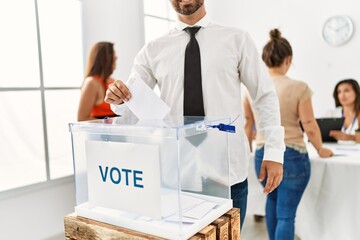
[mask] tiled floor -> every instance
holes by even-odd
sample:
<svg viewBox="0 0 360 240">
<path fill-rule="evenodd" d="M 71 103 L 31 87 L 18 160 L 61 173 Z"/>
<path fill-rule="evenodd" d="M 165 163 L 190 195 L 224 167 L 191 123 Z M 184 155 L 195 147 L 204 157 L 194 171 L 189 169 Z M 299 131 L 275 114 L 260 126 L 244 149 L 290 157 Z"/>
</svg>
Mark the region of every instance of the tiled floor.
<svg viewBox="0 0 360 240">
<path fill-rule="evenodd" d="M 265 219 L 264 219 L 260 222 L 256 222 L 254 221 L 254 217 L 255 216 L 251 215 L 246 217 L 244 225 L 241 232 L 241 240 L 268 240 L 267 232 L 266 228 Z M 295 236 L 295 240 L 300 240 L 300 238 L 296 237 Z"/>
</svg>

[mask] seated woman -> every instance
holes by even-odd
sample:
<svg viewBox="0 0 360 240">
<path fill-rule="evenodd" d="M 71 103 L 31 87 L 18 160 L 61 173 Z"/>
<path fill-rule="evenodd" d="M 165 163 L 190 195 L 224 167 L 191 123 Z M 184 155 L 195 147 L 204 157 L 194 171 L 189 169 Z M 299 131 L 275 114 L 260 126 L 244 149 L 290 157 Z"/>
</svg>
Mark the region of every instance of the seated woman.
<svg viewBox="0 0 360 240">
<path fill-rule="evenodd" d="M 359 85 L 357 81 L 353 79 L 346 79 L 337 83 L 334 90 L 333 95 L 335 102 L 336 108 L 328 114 L 331 117 L 344 117 L 344 123 L 341 131 L 337 130 L 330 131 L 330 136 L 331 136 L 338 140 L 355 140 L 355 130 L 359 128 L 360 112 L 360 89 Z"/>
<path fill-rule="evenodd" d="M 104 101 L 105 94 L 110 84 L 111 84 L 115 81 L 111 76 L 116 66 L 116 59 L 117 59 L 114 48 L 114 44 L 109 42 L 97 42 L 91 49 L 88 57 L 86 69 L 85 78 L 81 88 L 81 92 L 80 101 L 78 109 L 78 121 L 97 119 L 116 116 L 111 109 L 109 104 Z"/>
</svg>

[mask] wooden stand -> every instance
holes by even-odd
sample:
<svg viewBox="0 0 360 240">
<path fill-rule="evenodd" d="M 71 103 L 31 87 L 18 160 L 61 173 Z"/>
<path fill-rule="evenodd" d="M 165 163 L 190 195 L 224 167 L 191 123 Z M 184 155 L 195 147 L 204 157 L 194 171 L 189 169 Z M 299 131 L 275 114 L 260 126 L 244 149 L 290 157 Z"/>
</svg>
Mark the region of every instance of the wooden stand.
<svg viewBox="0 0 360 240">
<path fill-rule="evenodd" d="M 108 224 L 70 214 L 70 215 L 65 216 L 64 220 L 66 240 L 113 240 L 117 239 L 142 240 L 160 240 L 161 238 L 138 232 L 131 230 Z M 190 240 L 240 240 L 240 212 L 238 208 L 233 208 L 209 225 L 190 238 Z"/>
<path fill-rule="evenodd" d="M 223 215 L 229 218 L 229 239 L 231 240 L 240 239 L 240 209 L 236 208 L 233 208 L 226 213 Z"/>
<path fill-rule="evenodd" d="M 214 221 L 211 225 L 212 225 L 216 227 L 216 239 L 229 239 L 229 218 L 225 216 L 222 216 Z M 239 231 L 238 229 L 237 231 Z"/>
</svg>

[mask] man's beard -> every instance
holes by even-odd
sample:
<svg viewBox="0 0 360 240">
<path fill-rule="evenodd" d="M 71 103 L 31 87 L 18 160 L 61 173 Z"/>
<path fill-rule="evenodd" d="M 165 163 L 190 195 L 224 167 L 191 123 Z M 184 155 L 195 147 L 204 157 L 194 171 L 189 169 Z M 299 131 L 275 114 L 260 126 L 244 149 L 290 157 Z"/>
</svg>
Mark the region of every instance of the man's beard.
<svg viewBox="0 0 360 240">
<path fill-rule="evenodd" d="M 172 4 L 176 12 L 177 12 L 183 15 L 190 15 L 196 12 L 203 4 L 204 3 L 199 1 L 201 0 L 195 0 L 195 4 L 193 6 L 192 4 L 186 5 L 185 5 L 182 10 L 179 5 L 179 2 L 181 2 L 181 0 L 177 0 L 176 3 L 174 3 Z"/>
</svg>

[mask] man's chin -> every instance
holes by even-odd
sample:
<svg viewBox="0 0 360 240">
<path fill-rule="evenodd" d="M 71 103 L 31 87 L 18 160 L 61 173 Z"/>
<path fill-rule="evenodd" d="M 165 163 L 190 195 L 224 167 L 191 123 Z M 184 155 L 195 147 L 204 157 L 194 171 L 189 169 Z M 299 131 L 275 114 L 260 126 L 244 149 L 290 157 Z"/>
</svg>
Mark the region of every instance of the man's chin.
<svg viewBox="0 0 360 240">
<path fill-rule="evenodd" d="M 186 15 L 190 15 L 196 12 L 198 9 L 196 9 L 192 6 L 185 6 L 177 12 L 181 13 L 179 14 Z"/>
</svg>

